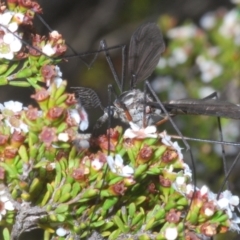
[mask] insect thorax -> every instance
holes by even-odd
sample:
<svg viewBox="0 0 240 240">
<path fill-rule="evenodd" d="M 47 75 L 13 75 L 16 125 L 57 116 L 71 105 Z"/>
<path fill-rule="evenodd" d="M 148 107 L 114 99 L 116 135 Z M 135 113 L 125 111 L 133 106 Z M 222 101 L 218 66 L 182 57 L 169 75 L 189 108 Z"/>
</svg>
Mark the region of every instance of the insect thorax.
<svg viewBox="0 0 240 240">
<path fill-rule="evenodd" d="M 150 106 L 145 106 L 144 102 L 145 95 L 144 97 L 144 92 L 143 92 L 138 89 L 134 89 L 132 90 L 126 91 L 119 96 L 119 98 L 114 101 L 114 104 L 116 108 L 117 114 L 118 117 L 124 122 L 129 122 L 125 113 L 125 109 L 127 109 L 130 114 L 132 118 L 132 122 L 136 123 L 139 127 L 143 127 L 143 125 L 144 107 L 145 107 L 146 117 L 146 124 L 148 125 L 152 125 L 162 119 L 161 112 L 161 110 L 149 107 Z M 147 93 L 146 97 L 146 101 L 148 102 L 152 102 L 153 100 Z M 121 106 L 123 105 L 124 107 Z"/>
</svg>

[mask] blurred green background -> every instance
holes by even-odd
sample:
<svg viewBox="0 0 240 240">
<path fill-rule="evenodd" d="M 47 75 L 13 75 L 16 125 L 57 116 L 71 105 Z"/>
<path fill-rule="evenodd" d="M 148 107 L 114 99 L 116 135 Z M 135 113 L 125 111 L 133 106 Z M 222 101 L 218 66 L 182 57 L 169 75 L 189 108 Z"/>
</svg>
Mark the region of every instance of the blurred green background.
<svg viewBox="0 0 240 240">
<path fill-rule="evenodd" d="M 131 35 L 137 27 L 146 22 L 157 22 L 162 30 L 166 44 L 166 50 L 163 56 L 163 60 L 150 79 L 153 83 L 154 88 L 162 101 L 189 97 L 198 98 L 205 96 L 212 91 L 218 91 L 220 99 L 239 104 L 240 62 L 240 44 L 234 44 L 234 39 L 230 37 L 226 40 L 219 32 L 219 27 L 223 24 L 225 14 L 237 6 L 227 0 L 187 0 L 183 1 L 175 0 L 170 1 L 162 0 L 151 0 L 147 1 L 141 0 L 90 0 L 86 1 L 76 0 L 53 0 L 49 1 L 43 0 L 39 2 L 43 9 L 43 17 L 52 29 L 57 30 L 63 35 L 69 45 L 79 53 L 98 50 L 100 40 L 105 39 L 110 47 L 129 43 Z M 112 84 L 116 87 L 114 80 L 103 53 L 100 53 L 90 69 L 78 58 L 66 60 L 61 65 L 64 79 L 69 80 L 69 87 L 76 86 L 83 86 L 93 88 L 99 96 L 103 105 L 107 107 L 107 85 Z M 221 157 L 220 146 L 199 142 L 189 142 L 193 152 L 196 170 L 198 178 L 197 186 L 208 185 L 214 192 L 218 191 L 224 178 Z M 219 139 L 219 134 L 217 128 L 217 119 L 212 117 L 192 116 L 178 116 L 173 119 L 181 131 L 185 136 L 206 139 Z M 208 59 L 214 59 L 215 63 L 220 64 L 222 68 L 218 75 L 212 79 L 203 80 L 200 63 L 200 55 Z M 20 91 L 11 87 L 1 87 L 1 101 L 12 99 L 22 101 L 29 105 L 29 99 L 24 98 L 34 90 L 30 89 L 24 89 Z M 222 119 L 224 140 L 235 142 L 239 141 L 239 121 Z M 193 36 L 186 38 L 180 36 L 171 38 L 170 29 L 180 26 L 193 26 L 198 29 Z M 240 195 L 239 163 L 231 173 L 230 182 L 230 187 L 234 194 Z M 121 48 L 110 52 L 114 65 L 120 77 L 122 65 Z M 226 153 L 227 163 L 229 167 L 239 151 L 239 147 L 226 146 Z M 89 115 L 91 124 L 89 132 L 102 113 L 101 109 L 91 109 Z M 209 29 L 204 29 L 204 17 L 215 15 L 215 25 Z M 159 131 L 167 129 L 169 134 L 177 134 L 172 126 L 168 123 L 159 127 Z M 221 235 L 214 239 L 240 239 L 239 235 Z M 37 31 L 45 35 L 48 31 L 41 23 L 37 22 Z M 93 56 L 85 58 L 85 62 L 90 62 Z M 171 61 L 172 59 L 176 60 L 180 56 L 184 57 L 177 62 Z M 209 50 L 214 50 L 214 46 L 216 51 L 221 51 L 212 54 Z M 184 155 L 189 163 L 188 152 Z M 180 55 L 184 48 L 185 56 Z M 126 90 L 128 86 L 126 78 L 125 82 Z M 21 239 L 30 239 L 27 235 Z M 70 50 L 67 54 L 73 54 Z M 185 149 L 185 145 L 179 144 Z M 142 83 L 138 87 L 142 88 Z"/>
</svg>

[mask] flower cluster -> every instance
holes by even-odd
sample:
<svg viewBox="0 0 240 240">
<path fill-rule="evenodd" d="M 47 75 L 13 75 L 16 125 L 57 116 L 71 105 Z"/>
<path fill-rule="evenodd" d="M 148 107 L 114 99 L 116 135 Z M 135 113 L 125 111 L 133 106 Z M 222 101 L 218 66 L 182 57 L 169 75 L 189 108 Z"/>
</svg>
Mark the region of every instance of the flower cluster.
<svg viewBox="0 0 240 240">
<path fill-rule="evenodd" d="M 51 32 L 48 37 L 42 37 L 32 32 L 32 28 L 34 16 L 42 11 L 38 3 L 31 1 L 11 1 L 7 1 L 7 6 L 1 3 L 0 12 L 0 59 L 1 63 L 0 70 L 0 84 L 3 85 L 9 84 L 9 85 L 26 87 L 29 86 L 38 87 L 38 82 L 42 82 L 46 81 L 46 70 L 47 66 L 54 69 L 54 65 L 59 61 L 55 58 L 62 55 L 66 50 L 66 45 L 61 35 L 56 31 Z"/>
<path fill-rule="evenodd" d="M 238 5 L 229 10 L 224 8 L 219 8 L 214 11 L 208 12 L 201 17 L 199 23 L 197 24 L 188 19 L 186 22 L 178 24 L 177 19 L 171 16 L 160 16 L 159 21 L 161 28 L 169 40 L 166 50 L 160 60 L 156 70 L 159 75 L 152 83 L 155 91 L 161 93 L 160 98 L 174 100 L 188 98 L 201 99 L 215 93 L 215 97 L 221 98 L 229 102 L 238 103 L 240 102 L 238 91 L 238 80 L 240 75 L 239 66 L 239 42 L 240 24 L 239 5 L 238 1 L 231 1 Z M 182 133 L 187 136 L 204 139 L 219 139 L 219 132 L 215 118 L 209 117 L 206 123 L 206 117 L 197 116 L 198 121 L 194 116 L 190 118 L 186 117 L 181 119 L 175 118 L 177 125 L 181 127 Z M 210 178 L 206 180 L 206 176 L 213 174 L 217 176 L 220 167 L 219 158 L 222 154 L 221 146 L 203 144 L 201 148 L 196 147 L 195 152 L 195 157 L 200 160 L 204 167 L 199 169 L 198 176 L 206 181 L 211 182 Z M 240 132 L 236 122 L 224 118 L 223 125 L 224 141 L 236 142 Z M 236 154 L 238 150 L 234 147 L 225 145 L 226 155 L 232 155 Z"/>
</svg>

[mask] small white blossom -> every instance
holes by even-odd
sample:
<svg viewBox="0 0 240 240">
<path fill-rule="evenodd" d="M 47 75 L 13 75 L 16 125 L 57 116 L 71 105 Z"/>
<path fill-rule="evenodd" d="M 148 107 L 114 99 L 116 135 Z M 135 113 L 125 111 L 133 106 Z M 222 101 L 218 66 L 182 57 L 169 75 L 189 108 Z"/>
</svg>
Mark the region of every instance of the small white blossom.
<svg viewBox="0 0 240 240">
<path fill-rule="evenodd" d="M 0 24 L 4 26 L 7 26 L 10 22 L 14 14 L 13 12 L 7 11 L 2 14 L 0 14 Z"/>
<path fill-rule="evenodd" d="M 186 189 L 186 194 L 190 194 L 190 193 L 194 192 L 194 186 L 191 184 L 187 184 Z"/>
<path fill-rule="evenodd" d="M 46 44 L 46 45 L 42 47 L 42 52 L 48 56 L 53 56 L 56 52 L 56 50 L 50 45 L 52 44 Z"/>
<path fill-rule="evenodd" d="M 188 164 L 185 163 L 183 164 L 184 168 L 184 176 L 186 176 L 190 178 L 192 177 L 192 172 Z"/>
<path fill-rule="evenodd" d="M 164 131 L 158 135 L 162 138 L 162 143 L 173 148 L 173 149 L 177 151 L 179 159 L 181 160 L 183 159 L 183 155 L 181 151 L 182 149 L 178 144 L 178 142 L 172 142 L 171 140 L 171 136 L 167 135 L 167 133 L 168 132 Z"/>
<path fill-rule="evenodd" d="M 124 166 L 122 157 L 118 154 L 117 153 L 114 160 L 112 156 L 107 156 L 107 161 L 110 168 L 112 172 L 120 176 L 127 177 L 129 177 L 133 175 L 134 173 L 134 169 L 128 165 Z"/>
<path fill-rule="evenodd" d="M 165 235 L 164 233 L 166 239 L 169 240 L 173 240 L 177 239 L 178 233 L 177 228 L 175 227 L 167 227 L 165 231 Z"/>
<path fill-rule="evenodd" d="M 56 230 L 56 234 L 60 237 L 63 237 L 65 236 L 70 232 L 65 229 L 61 227 L 60 227 Z"/>
<path fill-rule="evenodd" d="M 22 131 L 26 133 L 29 131 L 28 125 L 27 125 L 20 120 L 18 119 L 14 119 L 17 121 L 14 124 L 7 119 L 5 121 L 6 125 L 10 127 L 10 132 L 13 133 L 14 131 L 14 130 L 18 132 L 21 132 Z"/>
<path fill-rule="evenodd" d="M 225 210 L 230 219 L 233 217 L 233 213 L 235 209 L 235 207 L 238 207 L 239 203 L 239 197 L 237 196 L 232 195 L 232 194 L 229 190 L 225 190 L 225 191 L 221 193 L 220 197 L 217 201 L 218 207 L 223 210 Z"/>
<path fill-rule="evenodd" d="M 200 22 L 200 24 L 203 29 L 209 30 L 213 28 L 216 24 L 216 17 L 214 13 L 213 12 L 209 12 L 205 14 L 201 17 Z"/>
<path fill-rule="evenodd" d="M 123 137 L 126 138 L 137 138 L 141 139 L 148 138 L 157 138 L 156 130 L 157 132 L 156 126 L 148 126 L 145 128 L 141 128 L 136 124 L 132 122 L 128 123 L 130 124 L 131 130 L 130 128 L 125 131 Z"/>
<path fill-rule="evenodd" d="M 0 221 L 1 221 L 3 216 L 6 215 L 7 211 L 11 211 L 14 210 L 14 207 L 12 203 L 9 199 L 5 194 L 5 192 L 2 192 L 1 196 L 0 197 Z"/>
<path fill-rule="evenodd" d="M 10 60 L 12 60 L 14 57 L 14 53 L 19 51 L 22 47 L 22 43 L 20 39 L 19 39 L 11 33 L 10 32 L 6 32 L 1 38 L 2 38 L 0 42 L 0 58 L 4 58 Z M 13 29 L 16 28 L 16 23 L 12 23 L 11 25 Z"/>
<path fill-rule="evenodd" d="M 101 161 L 97 158 L 95 158 L 91 163 L 91 165 L 93 168 L 94 169 L 97 171 L 101 169 L 103 167 L 104 163 L 105 162 Z"/>
<path fill-rule="evenodd" d="M 198 29 L 197 28 L 195 25 L 186 25 L 188 26 L 183 26 L 171 29 L 167 32 L 167 36 L 172 39 L 176 38 L 179 39 L 184 39 L 193 38 L 196 34 Z"/>
<path fill-rule="evenodd" d="M 196 60 L 196 62 L 198 66 L 201 73 L 201 78 L 203 82 L 207 83 L 214 79 L 214 78 L 218 77 L 222 74 L 223 70 L 222 66 L 218 64 L 212 60 L 209 60 L 202 56 L 198 56 Z"/>
<path fill-rule="evenodd" d="M 172 55 L 175 60 L 177 64 L 181 64 L 185 63 L 188 57 L 185 50 L 183 48 L 177 47 L 178 48 L 174 48 L 172 52 Z"/>
<path fill-rule="evenodd" d="M 204 186 L 201 187 L 200 192 L 201 196 L 207 195 L 209 191 L 208 187 L 204 185 Z"/>
<path fill-rule="evenodd" d="M 88 118 L 88 116 L 84 108 L 82 107 L 78 107 L 78 111 L 77 109 L 71 109 L 70 111 L 70 115 L 75 121 L 79 126 L 79 128 L 81 131 L 85 131 L 88 127 L 89 123 Z"/>
<path fill-rule="evenodd" d="M 13 100 L 5 102 L 3 103 L 5 104 L 1 104 L 0 102 L 0 108 L 1 112 L 5 110 L 6 109 L 10 110 L 16 113 L 20 112 L 23 108 L 23 104 L 22 103 L 17 101 L 11 101 Z"/>
<path fill-rule="evenodd" d="M 4 104 L 1 104 L 0 102 L 0 109 L 5 118 L 4 120 L 6 125 L 10 127 L 10 130 L 12 134 L 14 131 L 15 130 L 19 132 L 21 131 L 28 132 L 28 126 L 24 123 L 19 118 L 14 116 L 15 114 L 19 114 L 20 112 L 23 108 L 23 104 L 19 102 L 15 101 L 7 101 L 9 102 L 4 102 Z"/>
<path fill-rule="evenodd" d="M 16 23 L 22 23 L 24 19 L 24 14 L 17 12 L 19 13 L 15 13 L 14 16 L 14 20 L 18 22 Z"/>
<path fill-rule="evenodd" d="M 223 23 L 221 27 L 219 28 L 219 32 L 222 36 L 226 38 L 231 39 L 233 38 L 236 45 L 240 45 L 240 19 L 239 14 L 237 9 L 233 9 L 226 14 L 223 19 Z"/>
<path fill-rule="evenodd" d="M 181 185 L 185 184 L 186 180 L 185 177 L 181 176 L 180 176 L 176 178 L 176 184 L 181 186 Z"/>
<path fill-rule="evenodd" d="M 58 139 L 59 141 L 68 142 L 69 140 L 69 135 L 66 133 L 62 133 L 58 134 Z"/>
</svg>

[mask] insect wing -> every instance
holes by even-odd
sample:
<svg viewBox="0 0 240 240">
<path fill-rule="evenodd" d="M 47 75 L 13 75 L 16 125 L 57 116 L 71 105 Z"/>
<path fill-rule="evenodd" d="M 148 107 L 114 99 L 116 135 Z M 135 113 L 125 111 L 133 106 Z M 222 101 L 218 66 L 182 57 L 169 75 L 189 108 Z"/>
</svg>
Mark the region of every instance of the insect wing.
<svg viewBox="0 0 240 240">
<path fill-rule="evenodd" d="M 156 66 L 159 61 L 161 53 L 164 51 L 165 47 L 160 29 L 158 27 L 155 23 L 149 23 L 141 26 L 134 32 L 131 38 L 130 43 L 128 61 L 128 74 L 130 78 L 132 87 L 133 85 L 134 87 L 136 83 L 146 79 L 151 75 Z"/>
<path fill-rule="evenodd" d="M 82 106 L 88 109 L 95 108 L 99 106 L 102 109 L 104 109 L 98 96 L 94 90 L 89 88 L 81 87 L 73 87 L 75 93 L 77 98 L 80 102 Z"/>
</svg>

